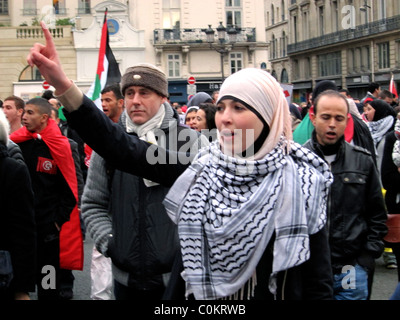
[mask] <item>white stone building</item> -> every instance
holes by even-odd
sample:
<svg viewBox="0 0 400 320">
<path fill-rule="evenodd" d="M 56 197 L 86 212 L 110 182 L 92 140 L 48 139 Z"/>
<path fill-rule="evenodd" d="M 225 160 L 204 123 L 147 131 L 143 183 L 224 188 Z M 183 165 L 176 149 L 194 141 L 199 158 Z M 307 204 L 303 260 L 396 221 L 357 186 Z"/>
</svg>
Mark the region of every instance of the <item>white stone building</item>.
<svg viewBox="0 0 400 320">
<path fill-rule="evenodd" d="M 101 28 L 106 7 L 111 26 L 110 43 L 122 73 L 130 66 L 141 61 L 158 65 L 168 75 L 171 100 L 185 103 L 191 93 L 200 91 L 211 92 L 218 89 L 223 79 L 240 68 L 251 67 L 262 68 L 272 73 L 279 82 L 292 84 L 295 102 L 305 100 L 317 82 L 326 79 L 332 80 L 341 88 L 348 88 L 354 97 L 363 97 L 369 82 L 376 81 L 387 89 L 391 75 L 400 83 L 400 1 L 396 0 L 178 0 L 108 0 L 0 0 L 0 74 L 0 100 L 11 94 L 21 95 L 25 99 L 43 92 L 41 75 L 36 71 L 27 66 L 26 59 L 29 49 L 34 43 L 44 41 L 40 28 L 31 25 L 42 19 L 51 24 L 58 23 L 52 30 L 63 65 L 69 77 L 74 80 L 83 91 L 87 90 L 95 76 Z M 190 75 L 196 79 L 195 86 L 188 86 L 187 80 Z M 224 39 L 218 32 L 221 25 L 225 30 Z M 58 24 L 70 21 L 74 22 L 73 26 Z"/>
</svg>

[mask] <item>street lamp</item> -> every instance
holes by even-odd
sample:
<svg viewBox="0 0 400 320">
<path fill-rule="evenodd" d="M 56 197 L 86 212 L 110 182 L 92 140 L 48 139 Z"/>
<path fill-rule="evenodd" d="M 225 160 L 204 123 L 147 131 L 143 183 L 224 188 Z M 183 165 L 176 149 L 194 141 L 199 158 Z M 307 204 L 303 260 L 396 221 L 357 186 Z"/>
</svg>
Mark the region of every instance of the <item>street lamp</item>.
<svg viewBox="0 0 400 320">
<path fill-rule="evenodd" d="M 231 26 L 228 31 L 226 30 L 221 21 L 217 28 L 216 27 L 218 38 L 219 44 L 215 44 L 215 33 L 214 29 L 212 29 L 210 24 L 204 32 L 206 33 L 207 41 L 212 49 L 220 53 L 221 67 L 222 79 L 221 84 L 224 80 L 224 57 L 227 53 L 231 51 L 232 46 L 236 41 L 237 31 L 235 27 Z M 226 34 L 228 34 L 228 42 L 226 42 Z"/>
<path fill-rule="evenodd" d="M 371 9 L 371 7 L 367 4 L 367 0 L 364 0 L 364 4 L 361 8 L 360 6 L 360 11 L 364 12 L 365 16 L 365 23 L 368 23 L 368 10 L 366 9 Z"/>
</svg>

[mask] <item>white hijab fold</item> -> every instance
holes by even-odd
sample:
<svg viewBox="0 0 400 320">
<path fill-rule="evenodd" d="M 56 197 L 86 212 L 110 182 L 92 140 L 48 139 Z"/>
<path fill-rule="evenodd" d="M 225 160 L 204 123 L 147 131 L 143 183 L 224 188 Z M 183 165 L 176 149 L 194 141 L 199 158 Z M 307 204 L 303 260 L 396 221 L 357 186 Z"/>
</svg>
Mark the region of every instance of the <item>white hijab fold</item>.
<svg viewBox="0 0 400 320">
<path fill-rule="evenodd" d="M 269 135 L 260 149 L 252 158 L 246 158 L 250 160 L 257 160 L 261 159 L 275 147 L 284 135 L 288 141 L 292 140 L 292 134 L 291 119 L 288 104 L 283 92 L 282 88 L 275 78 L 267 72 L 260 69 L 252 68 L 247 68 L 235 73 L 227 78 L 222 85 L 219 94 L 218 102 L 225 96 L 232 96 L 243 101 L 255 109 L 264 119 L 267 123 L 270 129 Z M 285 146 L 288 152 L 290 147 L 289 143 Z"/>
</svg>

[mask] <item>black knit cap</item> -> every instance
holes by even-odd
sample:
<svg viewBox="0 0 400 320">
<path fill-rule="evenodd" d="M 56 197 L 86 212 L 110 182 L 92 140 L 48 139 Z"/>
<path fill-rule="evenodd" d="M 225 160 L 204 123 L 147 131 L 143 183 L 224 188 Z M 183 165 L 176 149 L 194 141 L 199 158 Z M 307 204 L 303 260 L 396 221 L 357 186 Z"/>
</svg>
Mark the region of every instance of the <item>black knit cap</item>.
<svg viewBox="0 0 400 320">
<path fill-rule="evenodd" d="M 338 91 L 338 89 L 335 83 L 329 80 L 324 80 L 317 83 L 312 93 L 312 102 L 313 104 L 318 95 L 327 90 L 331 90 Z"/>
</svg>

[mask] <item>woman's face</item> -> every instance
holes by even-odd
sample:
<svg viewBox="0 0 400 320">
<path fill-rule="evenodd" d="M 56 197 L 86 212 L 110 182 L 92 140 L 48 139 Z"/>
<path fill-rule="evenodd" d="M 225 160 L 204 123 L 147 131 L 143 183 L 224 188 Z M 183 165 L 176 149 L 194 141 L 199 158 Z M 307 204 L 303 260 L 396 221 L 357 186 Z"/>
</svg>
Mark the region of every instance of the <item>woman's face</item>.
<svg viewBox="0 0 400 320">
<path fill-rule="evenodd" d="M 205 111 L 201 109 L 197 110 L 197 111 L 195 119 L 194 118 L 193 129 L 194 129 L 200 132 L 200 131 L 204 129 L 208 129 L 207 127 L 206 116 Z"/>
<path fill-rule="evenodd" d="M 367 103 L 364 107 L 364 114 L 367 120 L 369 121 L 373 121 L 375 113 L 375 109 L 369 104 Z"/>
<path fill-rule="evenodd" d="M 196 116 L 197 110 L 193 110 L 186 114 L 185 120 L 185 124 L 189 126 L 190 128 L 194 129 L 195 120 Z"/>
<path fill-rule="evenodd" d="M 254 144 L 255 140 L 260 136 L 264 126 L 261 120 L 257 116 L 257 115 L 248 109 L 242 104 L 236 101 L 229 99 L 223 99 L 217 106 L 217 111 L 215 117 L 216 126 L 220 134 L 220 139 L 222 150 L 227 155 L 232 156 L 240 154 Z"/>
</svg>

